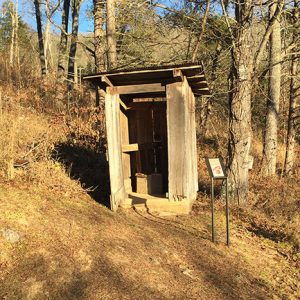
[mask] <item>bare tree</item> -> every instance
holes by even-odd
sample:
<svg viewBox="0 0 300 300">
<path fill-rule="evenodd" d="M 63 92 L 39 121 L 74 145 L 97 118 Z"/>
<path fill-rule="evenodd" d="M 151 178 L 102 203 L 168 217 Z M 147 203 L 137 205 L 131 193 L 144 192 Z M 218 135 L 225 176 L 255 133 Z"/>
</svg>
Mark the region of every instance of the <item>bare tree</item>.
<svg viewBox="0 0 300 300">
<path fill-rule="evenodd" d="M 70 0 L 64 0 L 63 4 L 62 19 L 61 29 L 59 47 L 58 62 L 58 66 L 57 77 L 59 80 L 63 79 L 66 74 L 65 69 L 66 71 L 67 58 L 67 54 L 68 34 L 68 26 L 69 18 L 70 4 Z"/>
<path fill-rule="evenodd" d="M 295 158 L 295 149 L 296 139 L 295 141 L 296 132 L 297 106 L 299 109 L 300 101 L 300 91 L 299 68 L 299 58 L 296 54 L 292 54 L 291 61 L 291 66 L 290 77 L 291 75 L 290 84 L 290 95 L 289 106 L 288 127 L 286 147 L 286 153 L 285 158 L 284 171 L 285 175 L 290 175 L 293 171 L 294 162 Z M 299 0 L 295 0 L 294 3 L 293 22 L 293 26 L 299 21 Z M 291 50 L 295 52 L 299 51 L 299 45 L 297 48 L 297 42 L 296 33 L 294 30 L 293 33 L 292 44 L 293 46 Z"/>
<path fill-rule="evenodd" d="M 18 45 L 19 40 L 18 36 L 19 30 L 19 23 L 18 6 L 19 2 L 20 1 L 16 0 L 15 4 L 15 6 L 13 2 L 9 2 L 9 12 L 11 19 L 11 28 L 10 47 L 9 62 L 11 69 L 11 71 L 14 67 L 18 73 L 18 77 L 20 75 L 19 72 L 20 63 L 19 60 L 19 43 Z"/>
<path fill-rule="evenodd" d="M 205 11 L 202 22 L 200 28 L 200 32 L 197 39 L 196 44 L 193 51 L 192 56 L 192 62 L 194 62 L 197 60 L 197 56 L 200 44 L 201 41 L 205 32 L 205 29 L 209 12 L 210 6 L 210 0 L 207 0 L 206 5 Z"/>
<path fill-rule="evenodd" d="M 13 8 L 10 12 L 11 18 L 11 22 L 12 30 L 11 35 L 10 52 L 10 58 L 9 63 L 10 61 L 10 67 L 12 67 L 14 62 L 15 44 L 15 33 L 16 29 L 15 18 L 15 9 L 13 6 Z"/>
<path fill-rule="evenodd" d="M 103 17 L 104 13 L 104 4 L 103 0 L 93 0 L 94 8 L 93 12 L 94 14 L 94 35 L 95 57 L 95 61 L 96 71 L 99 72 L 104 71 L 105 67 L 104 60 L 104 48 L 105 50 L 104 43 L 104 29 L 103 31 L 104 19 Z"/>
<path fill-rule="evenodd" d="M 113 69 L 116 65 L 117 60 L 116 41 L 116 30 L 115 9 L 115 0 L 107 0 L 106 3 L 106 14 L 107 12 L 106 21 L 106 26 L 107 46 L 107 68 L 109 69 Z"/>
<path fill-rule="evenodd" d="M 46 0 L 45 7 L 47 17 L 46 22 L 46 23 L 43 34 L 44 38 L 44 43 L 45 59 L 47 72 L 48 72 L 49 64 L 50 43 L 50 30 L 51 26 L 50 19 L 50 7 L 49 0 Z"/>
<path fill-rule="evenodd" d="M 105 40 L 104 38 L 105 36 L 103 27 L 104 23 L 104 18 L 103 18 L 105 7 L 103 0 L 93 0 L 94 8 L 93 12 L 94 14 L 94 44 L 95 50 L 94 54 L 95 60 L 96 72 L 100 72 L 105 70 L 104 54 L 105 44 Z M 101 106 L 101 100 L 104 100 L 104 94 L 103 90 L 102 90 L 97 87 L 96 88 L 96 106 Z"/>
<path fill-rule="evenodd" d="M 37 30 L 38 35 L 39 53 L 40 61 L 41 73 L 42 77 L 45 77 L 47 75 L 47 71 L 45 53 L 44 44 L 42 27 L 41 14 L 40 5 L 40 1 L 38 0 L 34 0 L 35 11 Z"/>
<path fill-rule="evenodd" d="M 70 47 L 69 55 L 68 68 L 68 85 L 69 89 L 73 89 L 73 84 L 75 80 L 76 55 L 77 49 L 78 36 L 79 20 L 79 16 L 80 8 L 82 1 L 83 0 L 73 0 L 72 3 L 72 29 Z"/>
<path fill-rule="evenodd" d="M 276 18 L 273 27 L 272 33 L 270 34 L 269 45 L 269 83 L 267 105 L 267 112 L 265 129 L 264 136 L 263 161 L 262 164 L 262 174 L 266 176 L 274 175 L 276 171 L 278 135 L 277 136 L 278 127 L 279 109 L 281 85 L 281 27 L 279 18 Z M 276 2 L 270 4 L 269 10 L 270 14 L 270 19 L 272 18 L 278 5 Z"/>
<path fill-rule="evenodd" d="M 51 48 L 51 35 L 50 30 L 51 28 L 52 18 L 55 13 L 59 8 L 62 0 L 58 0 L 56 4 L 53 6 L 51 1 L 49 0 L 45 0 L 45 4 L 46 21 L 44 31 L 44 42 L 45 56 L 47 71 L 53 64 L 53 60 Z"/>
<path fill-rule="evenodd" d="M 252 79 L 254 70 L 252 26 L 252 14 L 253 2 L 250 0 L 244 0 L 243 4 L 235 3 L 235 10 L 236 20 L 238 25 L 234 34 L 234 43 L 232 48 L 231 57 L 232 62 L 229 83 L 229 156 L 229 171 L 230 185 L 233 195 L 237 199 L 239 203 L 246 201 L 248 190 L 248 169 L 249 155 L 252 139 L 251 114 Z"/>
<path fill-rule="evenodd" d="M 229 119 L 228 168 L 230 187 L 232 195 L 240 204 L 247 200 L 248 190 L 249 157 L 252 141 L 251 110 L 252 86 L 255 81 L 255 77 L 256 71 L 261 59 L 274 25 L 281 12 L 283 1 L 279 0 L 279 2 L 274 13 L 268 22 L 265 32 L 263 32 L 261 40 L 259 34 L 255 30 L 253 19 L 253 11 L 255 4 L 253 0 L 245 0 L 242 2 L 235 2 L 235 31 L 231 26 L 223 0 L 221 0 L 223 11 L 226 16 L 226 22 L 232 39 L 231 62 L 231 69 L 229 79 L 229 93 L 228 97 L 229 103 Z"/>
</svg>

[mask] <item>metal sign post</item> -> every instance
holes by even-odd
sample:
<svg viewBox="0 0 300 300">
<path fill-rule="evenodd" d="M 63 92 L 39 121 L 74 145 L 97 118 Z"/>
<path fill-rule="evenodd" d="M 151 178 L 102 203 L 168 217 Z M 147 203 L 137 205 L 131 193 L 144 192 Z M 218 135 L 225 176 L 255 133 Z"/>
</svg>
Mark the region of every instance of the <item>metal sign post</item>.
<svg viewBox="0 0 300 300">
<path fill-rule="evenodd" d="M 215 178 L 211 177 L 211 205 L 212 221 L 212 241 L 214 244 L 215 240 L 215 236 L 214 223 L 214 179 Z"/>
<path fill-rule="evenodd" d="M 211 202 L 212 224 L 212 242 L 215 242 L 215 229 L 214 222 L 215 224 L 214 209 L 214 179 L 216 179 L 225 180 L 226 184 L 226 242 L 228 246 L 230 245 L 229 222 L 229 213 L 228 192 L 228 179 L 223 162 L 221 158 L 206 158 L 206 163 L 211 179 Z"/>
</svg>

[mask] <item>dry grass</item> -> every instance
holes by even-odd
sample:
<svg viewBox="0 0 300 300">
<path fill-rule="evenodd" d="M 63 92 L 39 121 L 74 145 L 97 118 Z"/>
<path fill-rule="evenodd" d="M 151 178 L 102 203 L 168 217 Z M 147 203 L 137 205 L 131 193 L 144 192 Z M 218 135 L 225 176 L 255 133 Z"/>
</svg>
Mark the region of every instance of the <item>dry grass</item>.
<svg viewBox="0 0 300 300">
<path fill-rule="evenodd" d="M 287 243 L 287 249 L 292 245 L 291 253 L 299 256 L 300 246 L 300 236 L 299 232 L 300 220 L 299 214 L 300 204 L 300 189 L 299 178 L 298 176 L 287 178 L 269 178 L 261 179 L 254 175 L 253 174 L 251 182 L 252 184 L 248 205 L 239 209 L 240 216 L 243 220 L 247 220 L 253 230 L 258 234 L 263 235 L 280 243 Z"/>
<path fill-rule="evenodd" d="M 27 166 L 30 166 L 36 162 L 48 160 L 58 140 L 63 140 L 66 132 L 65 128 L 62 126 L 53 126 L 54 124 L 50 122 L 47 116 L 39 114 L 35 111 L 21 106 L 19 102 L 20 98 L 16 96 L 14 97 L 10 94 L 4 94 L 0 91 L 1 95 L 0 112 L 0 129 L 1 133 L 0 144 L 0 175 L 8 179 L 13 179 L 17 173 L 15 167 L 23 168 Z"/>
<path fill-rule="evenodd" d="M 193 215 L 185 217 L 161 218 L 132 211 L 120 211 L 116 215 L 97 204 L 85 195 L 65 194 L 60 191 L 52 191 L 28 185 L 21 188 L 7 185 L 0 185 L 0 228 L 10 229 L 19 233 L 21 237 L 20 242 L 10 243 L 0 234 L 1 251 L 0 258 L 0 298 L 9 299 L 192 299 L 297 299 L 299 289 L 298 272 L 288 259 L 277 251 L 277 244 L 267 239 L 257 236 L 238 225 L 232 225 L 232 246 L 228 249 L 224 244 L 224 220 L 222 212 L 217 210 L 217 235 L 218 243 L 214 245 L 210 241 L 210 217 L 206 209 L 206 200 L 200 198 Z"/>
<path fill-rule="evenodd" d="M 7 89 L 0 89 L 0 129 L 1 133 L 0 142 L 0 180 L 5 181 L 10 180 L 19 185 L 30 183 L 36 186 L 44 186 L 51 190 L 78 190 L 78 182 L 69 181 L 69 177 L 74 175 L 77 179 L 82 179 L 78 174 L 74 174 L 73 169 L 77 167 L 75 162 L 69 159 L 74 154 L 75 148 L 77 149 L 76 160 L 81 160 L 83 165 L 87 164 L 88 158 L 83 152 L 89 151 L 95 153 L 93 157 L 103 149 L 103 123 L 102 114 L 99 113 L 99 109 L 91 108 L 71 108 L 68 115 L 53 111 L 47 114 L 39 112 L 35 109 L 28 107 L 30 92 L 27 90 L 19 90 L 16 95 L 12 89 L 8 87 Z M 34 90 L 30 90 L 33 101 L 41 102 Z M 35 104 L 35 108 L 41 105 Z M 27 106 L 24 106 L 24 101 Z"/>
</svg>

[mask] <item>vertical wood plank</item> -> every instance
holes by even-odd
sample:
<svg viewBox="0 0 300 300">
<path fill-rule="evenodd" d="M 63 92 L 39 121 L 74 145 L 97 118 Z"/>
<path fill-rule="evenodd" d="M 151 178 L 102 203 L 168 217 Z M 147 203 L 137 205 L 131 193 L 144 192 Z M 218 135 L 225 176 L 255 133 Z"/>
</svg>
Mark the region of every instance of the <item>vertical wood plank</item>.
<svg viewBox="0 0 300 300">
<path fill-rule="evenodd" d="M 195 109 L 195 99 L 191 89 L 185 77 L 184 81 L 170 84 L 166 87 L 167 95 L 167 111 L 168 133 L 169 188 L 169 198 L 172 200 L 178 200 L 185 198 L 192 200 L 196 199 L 198 187 L 197 159 L 196 136 Z"/>
<path fill-rule="evenodd" d="M 125 192 L 123 171 L 122 160 L 121 139 L 120 118 L 120 107 L 118 99 L 119 95 L 113 94 L 109 88 L 105 98 L 106 127 L 107 133 L 108 154 L 109 162 L 110 182 L 111 194 L 111 209 L 115 212 L 120 204 L 127 196 Z"/>
<path fill-rule="evenodd" d="M 187 190 L 186 189 L 186 174 L 185 141 L 185 110 L 183 90 L 183 82 L 176 82 L 166 86 L 167 106 L 167 117 L 168 139 L 168 159 L 169 181 L 169 200 L 180 200 L 186 197 Z"/>
<path fill-rule="evenodd" d="M 186 100 L 187 108 L 187 118 L 186 122 L 188 123 L 188 130 L 187 130 L 189 142 L 187 144 L 188 148 L 187 149 L 187 154 L 190 158 L 189 165 L 189 172 L 190 176 L 189 181 L 189 199 L 195 199 L 197 195 L 198 187 L 198 165 L 197 167 L 198 159 L 197 152 L 196 129 L 195 105 L 195 98 L 190 86 L 189 86 L 185 77 Z"/>
<path fill-rule="evenodd" d="M 123 169 L 124 183 L 125 191 L 128 193 L 132 191 L 131 182 L 131 173 L 130 158 L 130 154 L 128 153 L 122 153 L 122 161 Z M 129 143 L 129 122 L 128 117 L 125 111 L 121 109 L 120 110 L 120 117 L 121 137 L 121 145 L 128 145 Z"/>
<path fill-rule="evenodd" d="M 197 139 L 196 120 L 196 108 L 195 97 L 190 87 L 191 101 L 191 117 L 192 127 L 191 131 L 192 139 L 193 159 L 194 160 L 193 167 L 194 186 L 193 190 L 195 199 L 196 199 L 198 190 L 199 190 L 198 168 L 198 162 L 197 143 Z"/>
</svg>

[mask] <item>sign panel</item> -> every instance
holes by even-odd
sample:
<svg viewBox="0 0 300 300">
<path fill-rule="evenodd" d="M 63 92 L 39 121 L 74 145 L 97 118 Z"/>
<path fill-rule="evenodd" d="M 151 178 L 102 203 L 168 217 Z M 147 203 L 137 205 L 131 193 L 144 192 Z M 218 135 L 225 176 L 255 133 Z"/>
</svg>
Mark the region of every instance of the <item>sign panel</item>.
<svg viewBox="0 0 300 300">
<path fill-rule="evenodd" d="M 227 177 L 226 173 L 222 160 L 219 158 L 206 158 L 206 162 L 210 176 L 210 177 L 215 178 L 225 178 Z"/>
</svg>

